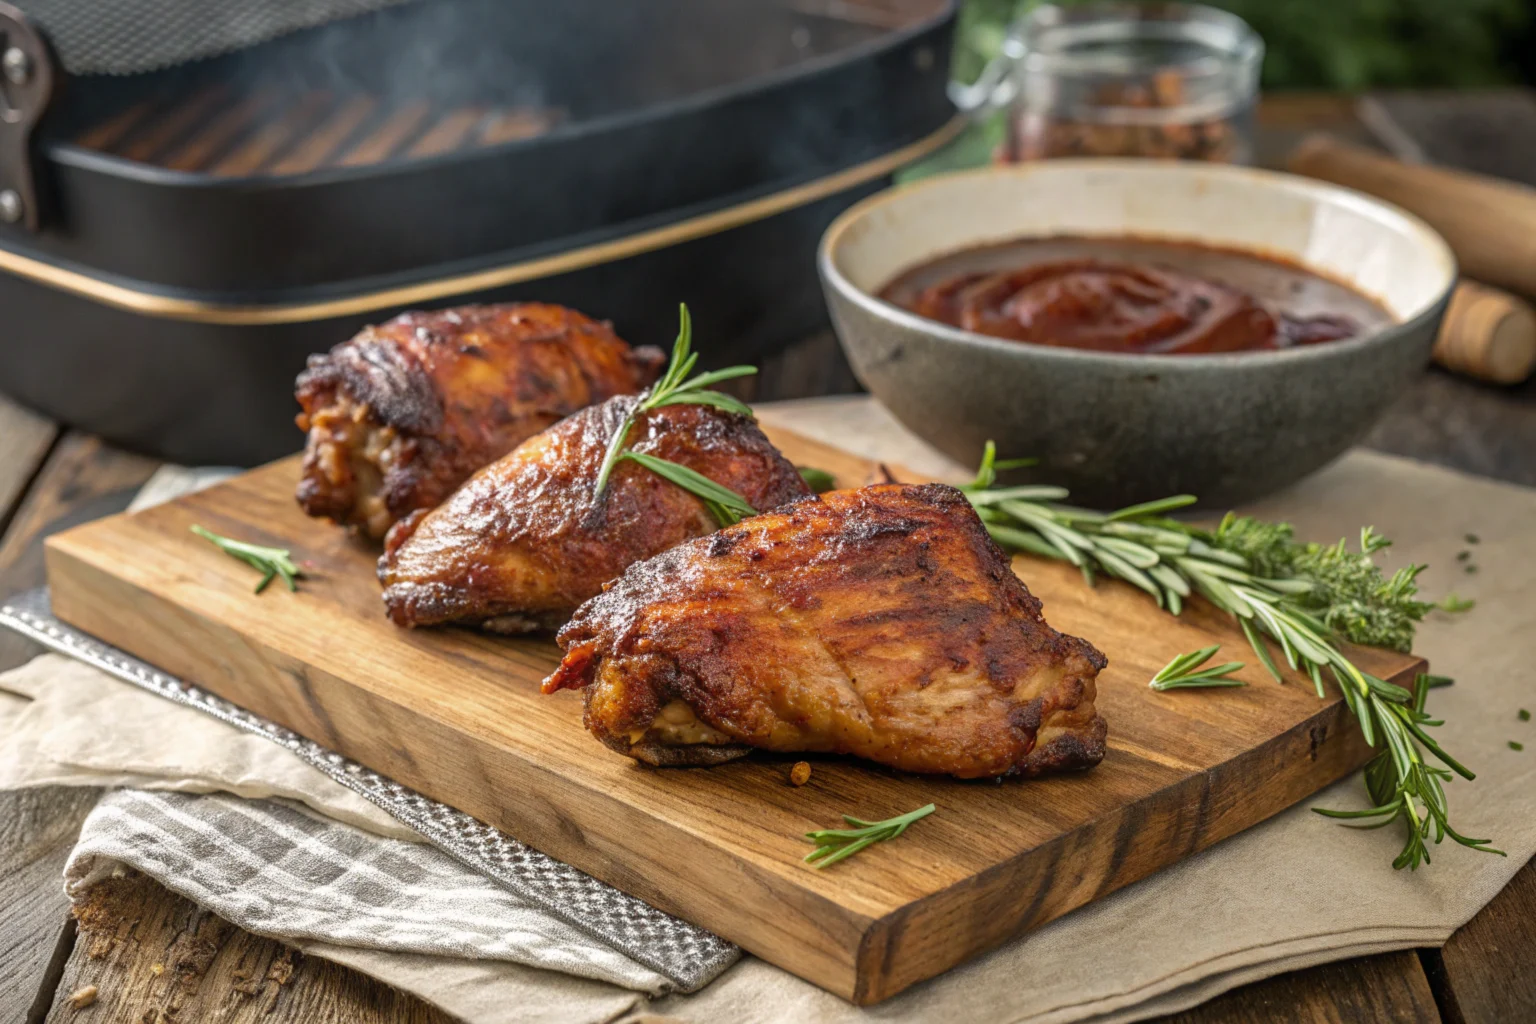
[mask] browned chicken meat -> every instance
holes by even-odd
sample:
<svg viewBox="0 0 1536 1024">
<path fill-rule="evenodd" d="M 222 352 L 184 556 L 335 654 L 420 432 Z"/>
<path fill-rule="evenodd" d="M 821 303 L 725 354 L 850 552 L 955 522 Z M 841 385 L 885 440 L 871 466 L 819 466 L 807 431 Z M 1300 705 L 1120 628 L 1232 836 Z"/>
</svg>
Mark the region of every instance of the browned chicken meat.
<svg viewBox="0 0 1536 1024">
<path fill-rule="evenodd" d="M 595 485 L 610 439 L 639 399 L 625 395 L 582 411 L 523 443 L 508 456 L 478 472 L 437 510 L 415 513 L 391 529 L 378 569 L 388 614 L 398 625 L 475 624 L 499 633 L 556 628 L 580 605 L 631 564 L 718 528 L 718 521 L 696 496 L 633 461 L 619 461 L 601 498 L 595 498 Z M 705 405 L 667 405 L 639 414 L 628 436 L 630 450 L 679 463 L 742 495 L 756 509 L 769 509 L 809 492 L 797 471 L 767 439 L 752 418 Z"/>
<path fill-rule="evenodd" d="M 1055 631 L 961 493 L 947 486 L 886 484 L 806 498 L 640 562 L 583 607 L 557 637 L 566 654 L 544 691 L 585 687 L 585 724 L 606 746 L 652 765 L 719 763 L 757 748 L 856 755 L 902 770 L 962 777 L 1025 776 L 1092 767 L 1105 756 L 1106 721 L 1095 712 L 1095 679 L 1107 661 L 1090 643 Z"/>
<path fill-rule="evenodd" d="M 665 359 L 661 351 L 648 347 L 632 349 L 605 324 L 560 306 L 530 303 L 474 306 L 431 312 L 409 312 L 362 332 L 323 355 L 313 356 L 295 384 L 302 411 L 296 422 L 309 433 L 297 499 L 308 514 L 347 524 L 376 539 L 411 511 L 436 506 L 474 472 L 571 413 L 615 395 L 635 393 L 655 380 Z"/>
</svg>

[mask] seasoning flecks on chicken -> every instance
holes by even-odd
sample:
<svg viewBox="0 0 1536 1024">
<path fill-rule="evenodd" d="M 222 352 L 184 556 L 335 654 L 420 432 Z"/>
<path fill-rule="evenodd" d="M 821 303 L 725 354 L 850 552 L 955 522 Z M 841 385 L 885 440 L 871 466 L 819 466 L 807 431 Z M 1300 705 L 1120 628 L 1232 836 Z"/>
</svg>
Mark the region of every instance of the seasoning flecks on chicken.
<svg viewBox="0 0 1536 1024">
<path fill-rule="evenodd" d="M 313 356 L 295 384 L 302 411 L 296 422 L 309 433 L 297 499 L 308 514 L 349 525 L 376 539 L 392 524 L 414 510 L 436 506 L 475 471 L 512 450 L 519 443 L 579 409 L 616 395 L 635 393 L 655 380 L 666 357 L 654 347 L 632 349 L 605 324 L 560 306 L 530 303 L 473 306 L 430 312 L 407 312 L 379 326 L 371 326 L 327 353 Z"/>
<path fill-rule="evenodd" d="M 652 765 L 719 763 L 755 747 L 776 751 L 810 751 L 860 756 L 898 769 L 966 778 L 1039 774 L 1092 767 L 1104 757 L 1106 725 L 1094 708 L 1096 677 L 1107 661 L 1091 644 L 1053 630 L 960 491 L 941 485 L 884 484 L 803 499 L 637 564 L 579 611 L 558 636 L 565 658 L 543 689 L 585 688 L 585 724 L 606 746 Z"/>
<path fill-rule="evenodd" d="M 611 438 L 639 399 L 623 395 L 582 411 L 532 438 L 467 481 L 445 504 L 430 512 L 418 512 L 391 529 L 378 569 L 389 617 L 399 625 L 476 624 L 497 632 L 524 632 L 555 627 L 629 565 L 718 528 L 718 522 L 698 497 L 631 460 L 618 462 L 600 499 L 594 487 Z M 742 495 L 756 509 L 769 509 L 809 492 L 794 466 L 768 441 L 752 418 L 705 405 L 678 403 L 640 413 L 629 433 L 629 449 L 683 465 Z"/>
</svg>

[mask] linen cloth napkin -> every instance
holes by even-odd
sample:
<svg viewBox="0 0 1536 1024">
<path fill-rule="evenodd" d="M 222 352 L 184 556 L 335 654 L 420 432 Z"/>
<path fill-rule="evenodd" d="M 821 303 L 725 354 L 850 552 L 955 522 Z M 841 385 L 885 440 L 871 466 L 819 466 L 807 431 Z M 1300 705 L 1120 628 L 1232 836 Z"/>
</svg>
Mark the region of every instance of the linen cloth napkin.
<svg viewBox="0 0 1536 1024">
<path fill-rule="evenodd" d="M 1363 807 L 1359 778 L 1348 780 L 1219 845 L 873 1008 L 860 1009 L 749 956 L 700 993 L 649 998 L 647 993 L 568 974 L 530 948 L 522 963 L 353 946 L 288 936 L 299 948 L 356 967 L 474 1022 L 553 1020 L 801 1021 L 952 1020 L 1003 1022 L 1129 1021 L 1182 1009 L 1249 981 L 1330 960 L 1442 942 L 1486 903 L 1536 850 L 1536 724 L 1518 722 L 1517 710 L 1536 706 L 1530 666 L 1536 653 L 1536 578 L 1519 554 L 1536 541 L 1536 493 L 1391 457 L 1357 452 L 1253 511 L 1295 522 L 1301 536 L 1328 541 L 1371 523 L 1398 542 L 1384 563 L 1430 562 L 1423 589 L 1434 596 L 1453 589 L 1479 604 L 1463 616 L 1434 613 L 1421 627 L 1417 649 L 1458 683 L 1431 695 L 1432 709 L 1448 720 L 1437 737 L 1481 777 L 1447 787 L 1454 820 L 1464 833 L 1497 838 L 1508 859 L 1445 845 L 1432 848 L 1434 862 L 1413 874 L 1390 869 L 1401 840 L 1394 829 L 1352 832 L 1311 813 L 1310 806 Z M 370 805 L 348 808 L 334 797 L 354 795 L 265 740 L 241 770 L 211 769 L 189 754 L 185 715 L 234 739 L 235 730 L 211 719 L 57 659 L 43 659 L 0 680 L 0 688 L 25 690 L 38 700 L 21 710 L 0 704 L 0 784 L 26 784 L 30 778 L 95 786 L 133 774 L 133 784 L 232 791 L 238 777 L 249 795 L 292 801 L 287 810 L 308 819 L 319 813 L 346 822 L 334 827 L 386 833 L 400 828 Z M 786 403 L 758 410 L 765 420 L 943 478 L 964 474 L 897 426 L 873 400 L 858 398 Z M 70 872 L 76 886 L 105 864 L 106 824 L 121 809 L 91 815 Z M 141 706 L 132 729 L 121 728 L 122 706 L 109 716 L 94 713 L 104 689 Z M 152 799 L 185 801 L 181 813 L 201 815 L 201 801 L 227 801 L 252 814 L 250 801 L 157 794 Z M 257 932 L 261 924 L 232 904 L 224 916 Z M 270 774 L 281 760 L 303 770 L 277 785 Z M 1464 549 L 1481 571 L 1468 576 L 1455 556 Z M 408 842 L 397 834 L 367 843 Z"/>
</svg>

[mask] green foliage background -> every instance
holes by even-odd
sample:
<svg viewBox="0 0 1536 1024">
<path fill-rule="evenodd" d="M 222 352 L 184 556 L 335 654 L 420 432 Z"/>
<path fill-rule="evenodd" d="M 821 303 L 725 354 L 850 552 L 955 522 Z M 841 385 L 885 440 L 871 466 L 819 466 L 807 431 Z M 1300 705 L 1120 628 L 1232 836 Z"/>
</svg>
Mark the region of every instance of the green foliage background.
<svg viewBox="0 0 1536 1024">
<path fill-rule="evenodd" d="M 1532 64 L 1536 42 L 1532 0 L 1204 0 L 1242 16 L 1265 40 L 1267 49 L 1263 72 L 1263 88 L 1308 88 L 1342 90 L 1400 87 L 1471 87 L 1517 82 L 1536 71 Z M 1042 0 L 965 0 L 961 13 L 954 70 L 957 79 L 971 81 L 1000 46 L 1009 22 Z"/>
</svg>

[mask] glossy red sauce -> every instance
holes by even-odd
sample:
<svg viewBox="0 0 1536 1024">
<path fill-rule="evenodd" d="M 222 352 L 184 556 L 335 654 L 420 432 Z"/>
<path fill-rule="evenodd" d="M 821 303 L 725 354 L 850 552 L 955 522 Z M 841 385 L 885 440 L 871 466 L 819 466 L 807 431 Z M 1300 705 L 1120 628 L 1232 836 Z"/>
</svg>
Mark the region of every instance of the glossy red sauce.
<svg viewBox="0 0 1536 1024">
<path fill-rule="evenodd" d="M 1379 306 L 1343 285 L 1289 264 L 1248 253 L 1152 240 L 1064 238 L 1026 240 L 949 255 L 902 275 L 881 290 L 881 297 L 929 319 L 995 337 L 1024 342 L 1109 352 L 1182 354 L 1276 349 L 1348 338 L 1390 319 Z"/>
</svg>

